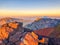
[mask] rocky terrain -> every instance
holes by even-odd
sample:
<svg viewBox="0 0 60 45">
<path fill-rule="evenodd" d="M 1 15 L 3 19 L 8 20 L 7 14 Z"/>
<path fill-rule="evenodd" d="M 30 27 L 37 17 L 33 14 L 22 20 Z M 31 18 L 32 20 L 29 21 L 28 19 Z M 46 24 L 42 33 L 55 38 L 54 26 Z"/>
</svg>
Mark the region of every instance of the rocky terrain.
<svg viewBox="0 0 60 45">
<path fill-rule="evenodd" d="M 5 23 L 3 22 L 5 24 L 2 24 L 0 28 L 0 45 L 23 45 L 24 44 L 25 45 L 25 44 L 28 45 L 28 42 L 31 42 L 31 40 L 32 40 L 32 43 L 30 43 L 29 45 L 38 45 L 38 42 L 37 41 L 35 41 L 38 38 L 38 36 L 32 32 L 31 32 L 32 30 L 23 27 L 23 23 L 22 22 L 17 22 L 17 21 L 11 21 L 9 23 L 6 22 L 7 19 L 4 19 L 5 22 L 7 23 Z M 11 20 L 11 18 L 7 20 Z M 28 40 L 28 42 L 26 42 Z M 31 35 L 33 35 L 31 36 Z M 34 37 L 32 38 L 32 37 Z M 35 38 L 33 39 L 33 38 Z M 32 39 L 30 40 L 30 39 Z M 2 20 L 1 21 L 2 21 Z M 34 36 L 35 35 L 35 36 Z M 28 37 L 29 37 L 29 38 Z"/>
<path fill-rule="evenodd" d="M 25 28 L 30 28 L 28 29 L 36 30 L 40 29 L 53 27 L 57 26 L 60 22 L 60 19 L 55 19 L 47 18 L 43 18 L 39 19 L 39 18 L 33 22 L 32 23 L 25 26 Z"/>
<path fill-rule="evenodd" d="M 0 19 L 0 45 L 60 45 L 60 19 L 55 19 L 45 18 L 41 18 L 43 19 L 38 18 L 33 22 L 32 23 L 27 25 L 23 27 L 23 22 L 17 21 L 20 19 L 10 18 L 4 18 Z M 54 44 L 54 42 L 55 42 L 55 43 Z"/>
</svg>

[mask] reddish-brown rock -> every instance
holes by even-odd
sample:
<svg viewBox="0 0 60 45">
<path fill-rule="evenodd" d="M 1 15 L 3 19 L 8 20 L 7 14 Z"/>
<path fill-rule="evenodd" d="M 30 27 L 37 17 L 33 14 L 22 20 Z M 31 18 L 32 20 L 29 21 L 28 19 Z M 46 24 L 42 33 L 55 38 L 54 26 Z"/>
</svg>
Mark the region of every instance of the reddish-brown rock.
<svg viewBox="0 0 60 45">
<path fill-rule="evenodd" d="M 35 30 L 34 31 L 35 33 L 39 35 L 46 36 L 50 36 L 50 34 L 56 29 L 54 28 L 43 28 L 45 29 Z"/>
</svg>

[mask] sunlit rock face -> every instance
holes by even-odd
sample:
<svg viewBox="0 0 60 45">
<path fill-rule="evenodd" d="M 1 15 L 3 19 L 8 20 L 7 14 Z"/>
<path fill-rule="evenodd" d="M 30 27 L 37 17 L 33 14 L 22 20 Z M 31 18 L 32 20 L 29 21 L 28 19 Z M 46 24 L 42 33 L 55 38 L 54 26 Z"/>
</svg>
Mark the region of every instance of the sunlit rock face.
<svg viewBox="0 0 60 45">
<path fill-rule="evenodd" d="M 5 21 L 7 20 L 4 20 L 6 23 L 2 24 L 0 28 L 0 45 L 26 45 L 24 44 L 29 45 L 38 45 L 38 41 L 34 41 L 37 40 L 38 40 L 38 36 L 35 34 L 28 31 L 30 30 L 22 27 L 23 23 L 14 21 L 12 21 L 8 23 Z M 31 43 L 28 43 L 29 42 Z"/>
<path fill-rule="evenodd" d="M 23 43 L 26 45 L 38 45 L 38 37 L 35 33 L 34 35 L 34 32 L 29 33 L 29 31 L 25 36 L 23 40 Z"/>
<path fill-rule="evenodd" d="M 50 32 L 54 30 L 54 28 L 52 29 L 52 28 L 49 28 L 49 29 L 47 28 L 47 29 L 43 29 L 41 30 L 39 29 L 39 25 L 40 23 L 37 23 L 39 21 L 40 22 L 40 20 L 43 20 L 39 18 L 36 19 L 36 21 L 33 22 L 32 24 L 36 24 L 37 25 L 39 30 L 35 30 L 34 31 L 29 29 L 29 28 L 25 28 L 25 27 L 23 27 L 23 23 L 22 22 L 19 22 L 17 21 L 13 18 L 14 20 L 12 20 L 12 18 L 6 18 L 6 19 L 5 18 L 0 20 L 0 21 L 5 20 L 3 22 L 1 22 L 2 24 L 0 24 L 1 27 L 0 27 L 0 45 L 40 45 L 38 43 L 44 43 L 45 42 L 45 38 L 42 37 L 42 39 L 39 40 L 38 38 L 40 37 L 38 35 L 45 35 L 45 36 L 48 36 L 50 33 L 49 32 Z M 59 30 L 60 28 L 59 23 L 58 26 L 56 26 L 56 30 Z M 51 33 L 52 36 L 54 35 L 54 33 Z M 47 21 L 47 24 L 49 24 L 49 21 Z M 49 33 L 46 33 L 46 31 Z M 45 19 L 45 21 L 47 20 Z M 53 19 L 52 21 L 54 21 Z M 60 20 L 58 20 L 60 22 Z M 6 22 L 5 24 L 4 22 Z M 34 29 L 34 27 L 32 27 Z M 57 21 L 56 24 L 57 24 Z M 43 25 L 45 25 L 43 24 Z M 48 30 L 50 30 L 48 31 Z M 48 19 L 47 19 L 48 20 Z M 15 21 L 14 20 L 15 20 Z M 43 21 L 44 22 L 44 21 Z M 52 23 L 52 22 L 51 22 Z M 37 23 L 37 24 L 36 24 Z M 45 32 L 45 33 L 44 33 Z M 60 33 L 59 33 L 60 34 Z M 52 35 L 53 34 L 53 35 Z M 47 45 L 48 45 L 48 44 Z"/>
<path fill-rule="evenodd" d="M 13 19 L 13 22 L 11 18 L 4 18 L 0 20 L 1 22 L 1 23 L 0 27 L 1 25 L 0 30 L 0 45 L 14 45 L 13 42 L 15 43 L 15 41 L 19 41 L 21 33 L 24 32 L 23 26 L 22 28 L 23 23 L 14 21 Z M 7 21 L 8 21 L 8 22 L 7 23 Z"/>
<path fill-rule="evenodd" d="M 7 45 L 26 45 L 24 44 L 29 45 L 38 45 L 38 36 L 33 32 L 27 32 L 27 31 L 28 30 L 22 27 L 22 23 L 16 22 L 12 22 L 5 24 L 1 26 L 0 33 L 0 42 L 1 40 L 0 45 L 4 45 L 2 44 Z M 24 32 L 24 29 L 26 30 L 26 32 Z"/>
<path fill-rule="evenodd" d="M 1 18 L 0 21 L 0 26 L 4 25 L 4 24 L 17 21 L 18 23 L 21 19 L 16 18 L 6 17 L 5 18 Z"/>
<path fill-rule="evenodd" d="M 7 32 L 6 31 L 4 28 L 1 28 L 0 31 L 0 40 L 4 40 L 4 39 L 8 38 L 9 33 Z"/>
<path fill-rule="evenodd" d="M 6 24 L 2 25 L 2 27 L 0 29 L 0 39 L 4 39 L 8 38 L 8 37 L 11 32 L 15 32 L 20 30 L 18 26 L 19 26 L 19 24 L 14 22 L 13 22 Z M 22 28 L 21 27 L 21 29 L 22 29 Z"/>
</svg>

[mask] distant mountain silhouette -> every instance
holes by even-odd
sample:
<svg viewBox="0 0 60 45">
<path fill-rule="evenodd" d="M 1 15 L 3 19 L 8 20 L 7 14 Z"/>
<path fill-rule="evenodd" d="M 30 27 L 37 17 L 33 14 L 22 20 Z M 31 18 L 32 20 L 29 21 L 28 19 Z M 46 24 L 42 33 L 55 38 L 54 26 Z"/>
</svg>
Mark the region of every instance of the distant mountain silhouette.
<svg viewBox="0 0 60 45">
<path fill-rule="evenodd" d="M 32 30 L 36 30 L 45 28 L 49 28 L 57 26 L 60 22 L 60 19 L 56 19 L 48 18 L 40 18 L 42 19 L 37 18 L 35 21 L 30 24 L 25 25 L 25 28 L 32 29 Z"/>
</svg>

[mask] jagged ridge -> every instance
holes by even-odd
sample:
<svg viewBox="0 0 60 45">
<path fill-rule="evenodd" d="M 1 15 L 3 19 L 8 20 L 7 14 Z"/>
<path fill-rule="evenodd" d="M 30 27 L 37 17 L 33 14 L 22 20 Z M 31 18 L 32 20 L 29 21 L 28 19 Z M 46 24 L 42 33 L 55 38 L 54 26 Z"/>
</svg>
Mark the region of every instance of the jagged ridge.
<svg viewBox="0 0 60 45">
<path fill-rule="evenodd" d="M 25 28 L 30 28 L 28 29 L 36 30 L 45 28 L 49 28 L 57 26 L 60 22 L 60 19 L 56 19 L 46 18 L 42 18 L 37 21 L 32 22 L 32 23 L 25 26 Z"/>
</svg>

